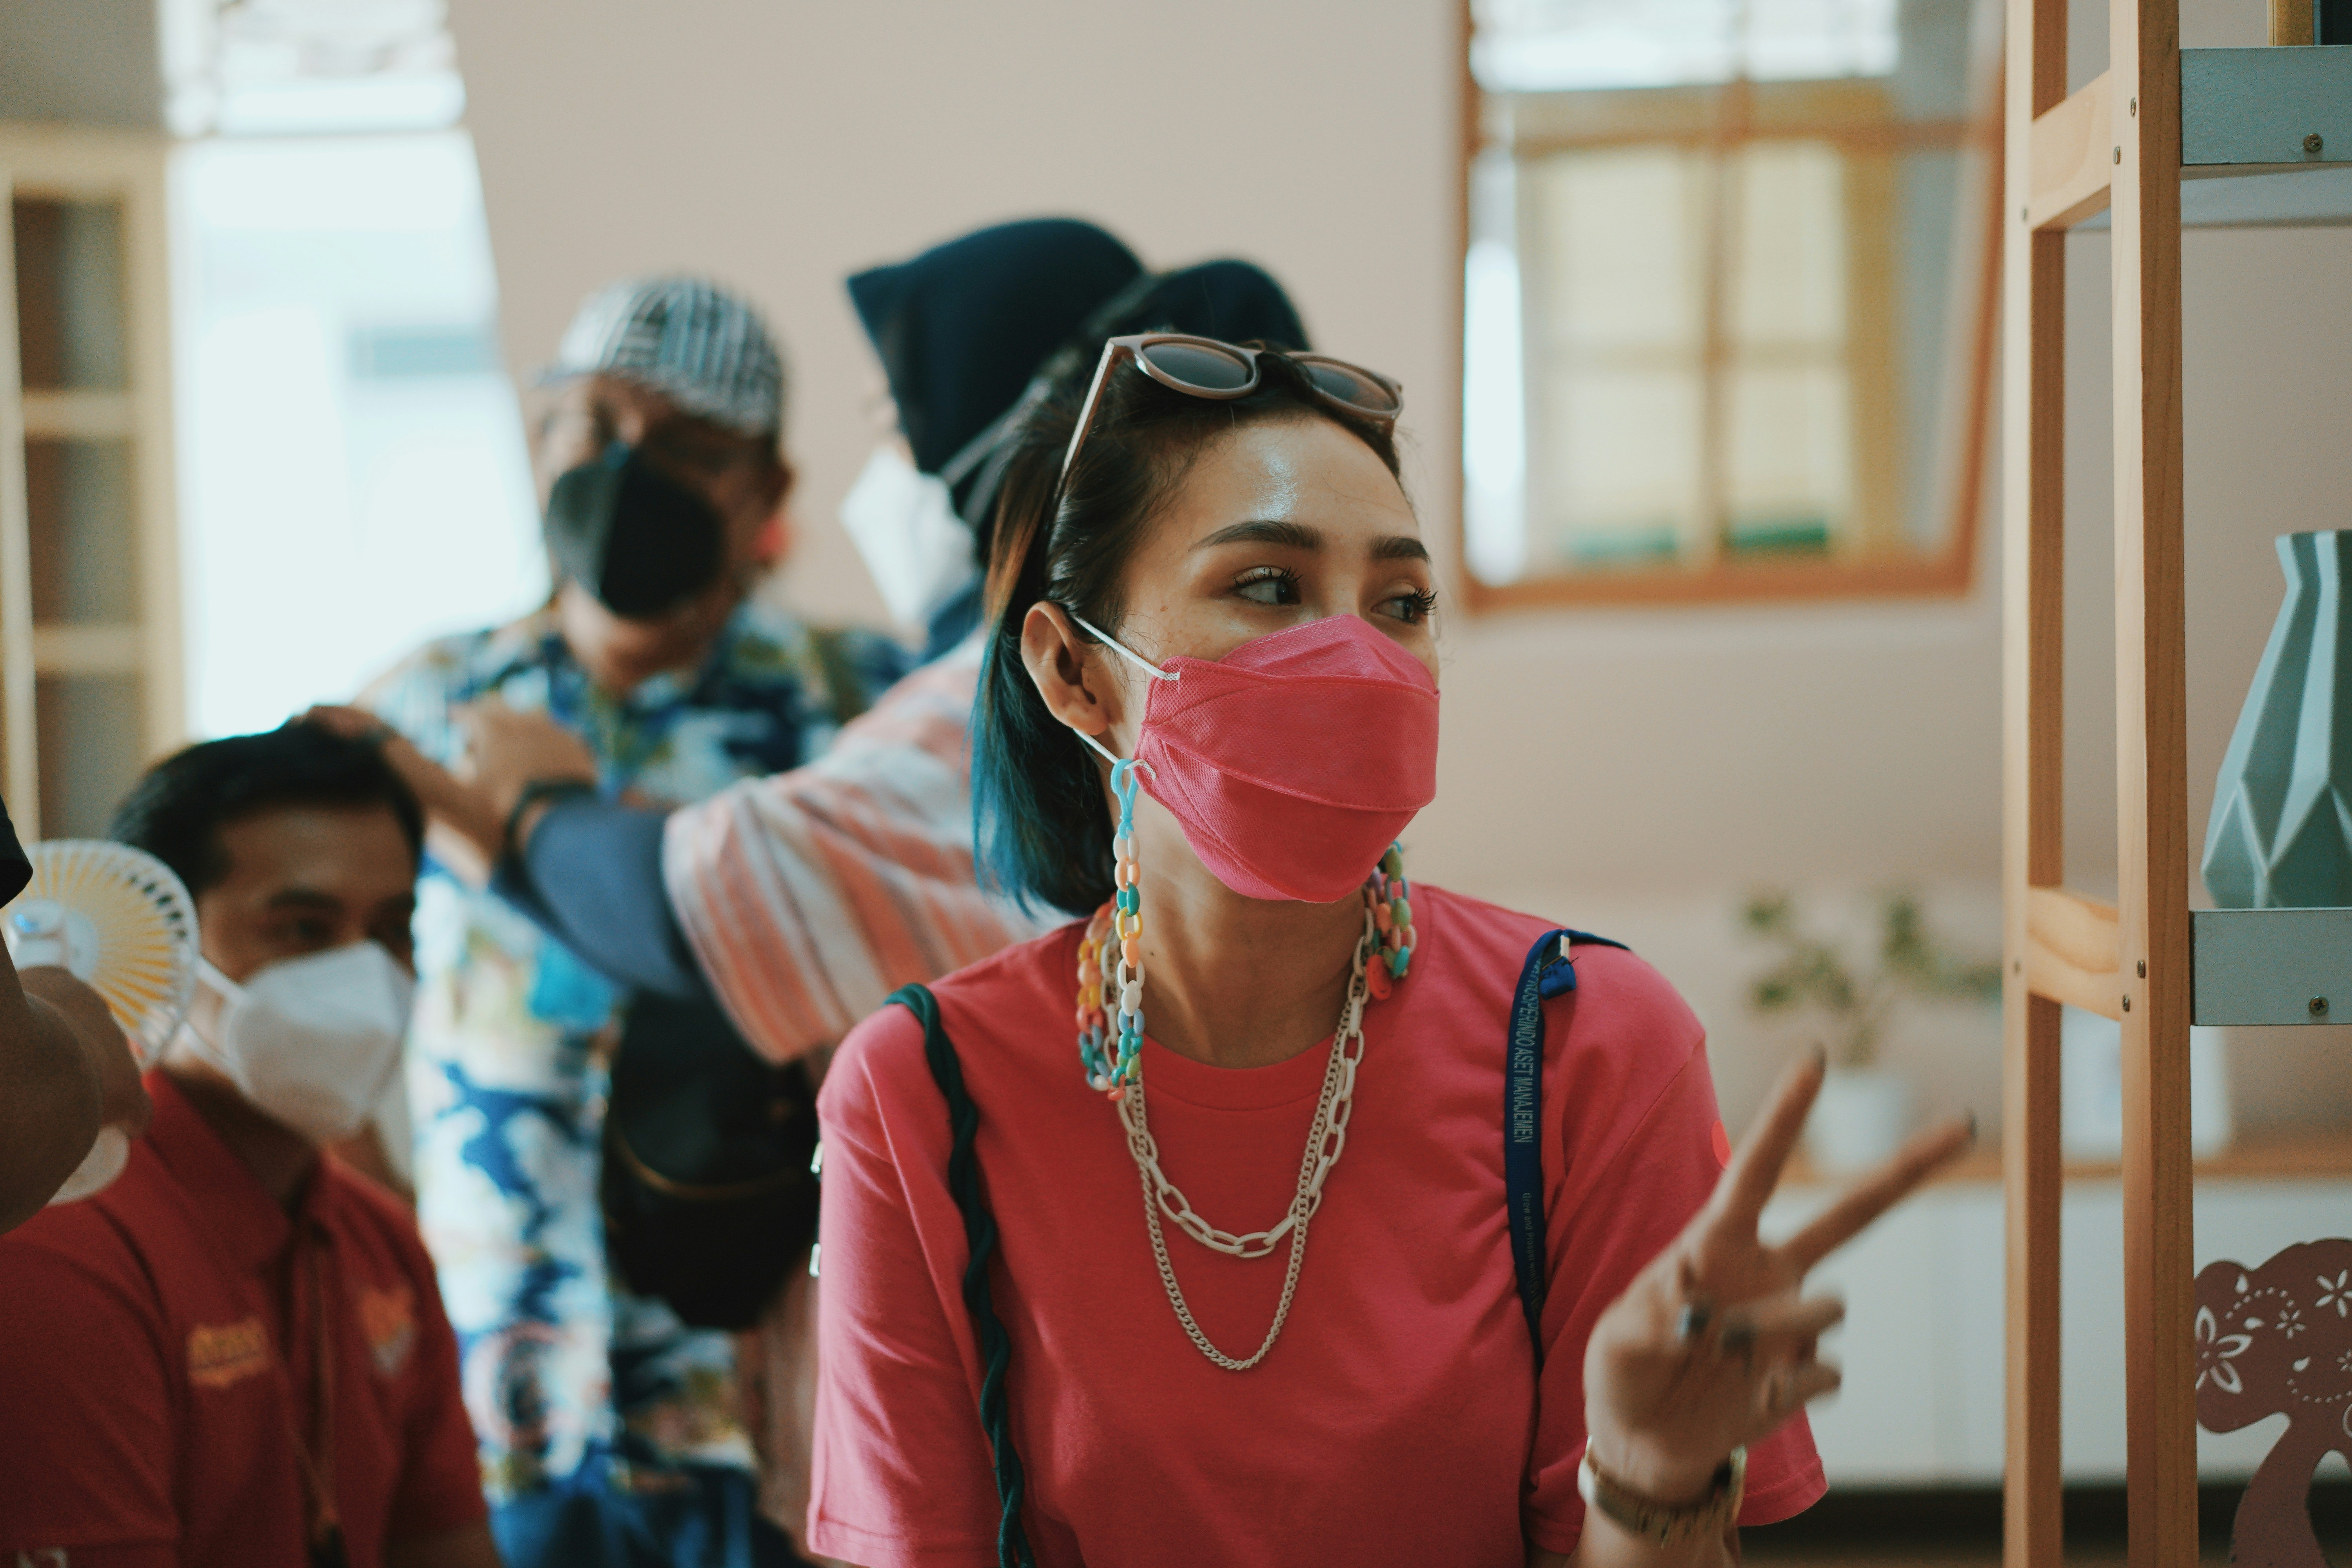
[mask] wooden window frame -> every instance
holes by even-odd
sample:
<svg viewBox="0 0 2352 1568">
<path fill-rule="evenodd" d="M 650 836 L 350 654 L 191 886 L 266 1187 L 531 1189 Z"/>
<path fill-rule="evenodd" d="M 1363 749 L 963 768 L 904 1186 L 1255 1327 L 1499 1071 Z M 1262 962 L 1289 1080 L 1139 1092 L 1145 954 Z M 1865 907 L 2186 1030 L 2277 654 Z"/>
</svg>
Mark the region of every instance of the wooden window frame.
<svg viewBox="0 0 2352 1568">
<path fill-rule="evenodd" d="M 1964 597 L 1974 589 L 1999 327 L 2002 225 L 2000 83 L 1982 84 L 1977 110 L 1965 119 L 1890 122 L 1848 83 L 1832 81 L 1583 91 L 1544 96 L 1543 123 L 1500 139 L 1490 133 L 1486 97 L 1469 67 L 1475 26 L 1471 0 L 1462 0 L 1459 33 L 1461 203 L 1457 214 L 1454 337 L 1458 353 L 1466 342 L 1466 271 L 1472 237 L 1473 166 L 1481 152 L 1498 145 L 1515 155 L 1578 149 L 1681 143 L 1727 150 L 1744 141 L 1807 139 L 1833 142 L 1843 152 L 1976 151 L 1985 156 L 1985 205 L 1972 291 L 1975 309 L 1964 342 L 1968 363 L 1957 429 L 1958 444 L 1941 545 L 1932 552 L 1858 560 L 1727 560 L 1719 553 L 1694 567 L 1625 568 L 1528 577 L 1506 584 L 1485 582 L 1469 565 L 1465 480 L 1458 457 L 1469 436 L 1464 425 L 1453 479 L 1456 500 L 1452 560 L 1464 603 L 1474 614 L 1575 605 L 1658 605 L 1866 598 Z M 1705 462 L 1719 471 L 1720 458 L 1711 423 Z M 1710 364 L 1706 398 L 1715 402 L 1718 382 Z M 1709 478 L 1707 494 L 1720 495 L 1720 472 Z M 1508 95 L 1522 106 L 1539 95 Z M 1857 451 L 1868 434 L 1857 421 Z"/>
</svg>

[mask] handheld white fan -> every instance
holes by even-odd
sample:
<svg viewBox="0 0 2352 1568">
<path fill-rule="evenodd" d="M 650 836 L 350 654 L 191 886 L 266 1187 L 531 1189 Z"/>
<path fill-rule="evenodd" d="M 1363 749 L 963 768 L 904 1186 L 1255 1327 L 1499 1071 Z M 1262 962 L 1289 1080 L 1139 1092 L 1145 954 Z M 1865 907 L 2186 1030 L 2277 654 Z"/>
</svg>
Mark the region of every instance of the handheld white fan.
<svg viewBox="0 0 2352 1568">
<path fill-rule="evenodd" d="M 18 969 L 59 965 L 88 984 L 106 1001 L 142 1068 L 157 1057 L 179 1027 L 194 994 L 199 942 L 195 906 L 184 883 L 168 867 L 144 851 L 111 841 L 68 839 L 37 843 L 26 847 L 33 879 L 0 919 L 10 957 Z M 129 1157 L 129 1140 L 119 1129 L 102 1128 L 91 1152 L 51 1202 L 68 1202 L 100 1191 L 119 1175 Z"/>
</svg>

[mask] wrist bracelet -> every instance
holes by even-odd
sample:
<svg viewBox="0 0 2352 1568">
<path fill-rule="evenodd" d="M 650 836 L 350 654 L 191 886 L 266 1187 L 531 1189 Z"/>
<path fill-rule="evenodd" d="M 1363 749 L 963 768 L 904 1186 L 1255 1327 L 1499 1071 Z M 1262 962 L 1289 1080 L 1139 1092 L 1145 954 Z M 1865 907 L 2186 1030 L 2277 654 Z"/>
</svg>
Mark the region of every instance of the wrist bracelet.
<svg viewBox="0 0 2352 1568">
<path fill-rule="evenodd" d="M 1745 1451 L 1738 1448 L 1716 1472 L 1709 1496 L 1694 1505 L 1665 1505 L 1634 1492 L 1597 1467 L 1589 1440 L 1578 1468 L 1578 1490 L 1589 1507 L 1634 1536 L 1667 1546 L 1718 1536 L 1736 1520 L 1744 1495 Z"/>
<path fill-rule="evenodd" d="M 510 858 L 520 857 L 523 847 L 519 837 L 519 830 L 527 813 L 538 804 L 597 795 L 597 785 L 592 781 L 569 776 L 565 777 L 535 779 L 525 783 L 505 821 L 501 836 L 502 855 Z"/>
</svg>

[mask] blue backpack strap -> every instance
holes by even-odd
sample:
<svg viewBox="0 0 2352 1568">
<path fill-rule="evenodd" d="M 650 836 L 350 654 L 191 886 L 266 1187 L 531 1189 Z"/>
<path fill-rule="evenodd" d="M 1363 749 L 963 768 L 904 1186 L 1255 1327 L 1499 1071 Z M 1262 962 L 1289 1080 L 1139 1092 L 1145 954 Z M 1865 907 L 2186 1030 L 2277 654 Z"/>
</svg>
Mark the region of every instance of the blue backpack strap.
<svg viewBox="0 0 2352 1568">
<path fill-rule="evenodd" d="M 1012 1344 L 993 1308 L 986 1266 L 998 1243 L 998 1228 L 980 1190 L 974 1143 L 979 1114 L 964 1086 L 958 1055 L 943 1026 L 936 1000 L 925 985 L 910 983 L 886 1000 L 907 1008 L 924 1026 L 926 1062 L 946 1101 L 952 1137 L 946 1179 L 966 1229 L 970 1258 L 961 1285 L 984 1365 L 979 1402 L 980 1419 L 991 1447 L 1000 1505 L 998 1552 L 1000 1568 L 1034 1568 L 1034 1559 L 1020 1519 L 1026 1479 L 1011 1429 L 1005 1388 Z"/>
<path fill-rule="evenodd" d="M 1544 1001 L 1577 989 L 1571 943 L 1582 943 L 1623 949 L 1624 943 L 1561 927 L 1546 932 L 1528 951 L 1515 994 L 1507 1041 L 1504 1140 L 1507 1210 L 1517 1284 L 1539 1368 L 1543 1358 L 1541 1315 L 1548 1286 L 1541 1124 L 1542 1079 L 1545 1042 Z"/>
</svg>

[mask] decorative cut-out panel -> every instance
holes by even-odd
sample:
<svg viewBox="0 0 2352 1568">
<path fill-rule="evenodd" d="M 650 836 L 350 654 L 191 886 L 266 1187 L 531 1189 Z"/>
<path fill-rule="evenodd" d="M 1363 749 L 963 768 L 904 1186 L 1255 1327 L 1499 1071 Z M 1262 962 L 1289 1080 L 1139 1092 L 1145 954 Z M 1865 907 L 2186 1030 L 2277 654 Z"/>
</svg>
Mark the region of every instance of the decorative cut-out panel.
<svg viewBox="0 0 2352 1568">
<path fill-rule="evenodd" d="M 2255 1268 L 2225 1259 L 2210 1264 L 2196 1277 L 2197 1406 L 2200 1423 L 2214 1432 L 2232 1431 L 2280 1413 L 2290 1421 L 2248 1485 L 2233 1523 L 2232 1562 L 2239 1568 L 2329 1568 L 2310 1519 L 2308 1498 L 2315 1468 L 2331 1451 L 2352 1460 L 2352 1240 L 2332 1239 L 2291 1246 Z"/>
</svg>

